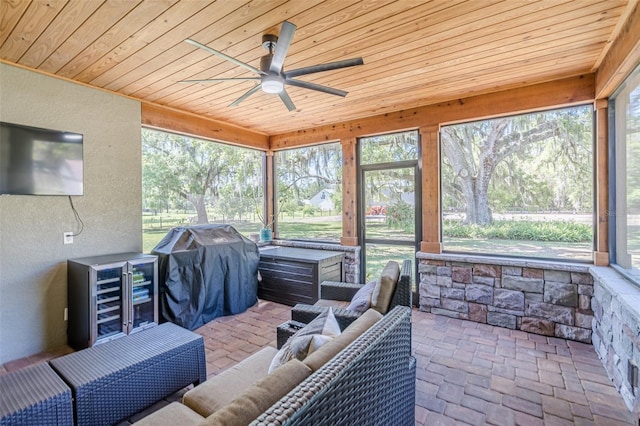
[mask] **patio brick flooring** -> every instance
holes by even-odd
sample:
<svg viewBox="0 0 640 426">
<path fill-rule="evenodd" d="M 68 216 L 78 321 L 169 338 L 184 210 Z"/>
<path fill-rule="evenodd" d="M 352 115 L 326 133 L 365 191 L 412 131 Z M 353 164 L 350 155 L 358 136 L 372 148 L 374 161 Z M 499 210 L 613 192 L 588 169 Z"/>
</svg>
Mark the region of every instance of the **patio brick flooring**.
<svg viewBox="0 0 640 426">
<path fill-rule="evenodd" d="M 425 313 L 413 309 L 413 345 L 417 363 L 416 425 L 579 425 L 640 425 L 640 420 L 629 412 L 622 399 L 609 380 L 592 346 L 584 344 Z M 275 327 L 290 318 L 290 307 L 270 302 L 261 301 L 246 312 L 234 316 L 218 318 L 195 331 L 205 338 L 208 377 L 212 376 L 247 357 L 266 345 L 275 346 Z M 62 349 L 7 363 L 0 371 L 9 371 L 68 352 L 69 348 Z M 181 397 L 183 390 L 145 410 L 122 424 L 127 425 Z"/>
</svg>

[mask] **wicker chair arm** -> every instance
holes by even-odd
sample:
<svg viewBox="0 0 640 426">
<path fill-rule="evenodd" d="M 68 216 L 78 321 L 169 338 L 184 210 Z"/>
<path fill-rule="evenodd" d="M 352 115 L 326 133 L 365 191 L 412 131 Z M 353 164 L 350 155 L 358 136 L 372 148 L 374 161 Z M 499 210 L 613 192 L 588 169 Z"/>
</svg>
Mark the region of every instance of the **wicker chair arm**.
<svg viewBox="0 0 640 426">
<path fill-rule="evenodd" d="M 393 309 L 396 306 L 405 306 L 412 307 L 412 296 L 413 292 L 412 285 L 412 268 L 410 260 L 404 260 L 402 266 L 398 282 L 396 285 L 396 289 L 389 306 L 389 310 Z"/>
<path fill-rule="evenodd" d="M 296 304 L 291 311 L 291 320 L 306 324 L 310 322 L 323 312 L 328 309 L 328 307 L 308 305 L 306 304 Z M 333 311 L 341 330 L 343 330 L 359 317 L 361 314 L 357 312 L 341 308 L 334 308 Z"/>
<path fill-rule="evenodd" d="M 325 281 L 321 283 L 320 294 L 320 298 L 328 300 L 351 301 L 356 292 L 362 288 L 364 284 L 359 284 L 331 281 Z"/>
</svg>

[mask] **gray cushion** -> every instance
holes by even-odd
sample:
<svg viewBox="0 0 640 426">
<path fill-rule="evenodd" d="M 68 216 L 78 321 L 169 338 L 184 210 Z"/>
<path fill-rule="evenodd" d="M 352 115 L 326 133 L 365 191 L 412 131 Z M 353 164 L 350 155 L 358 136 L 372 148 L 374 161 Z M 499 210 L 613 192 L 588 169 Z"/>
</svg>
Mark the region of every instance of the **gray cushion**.
<svg viewBox="0 0 640 426">
<path fill-rule="evenodd" d="M 293 359 L 303 360 L 308 354 L 326 343 L 333 337 L 340 335 L 341 331 L 338 323 L 334 315 L 332 308 L 328 308 L 308 324 L 290 337 L 273 359 L 269 369 L 270 374 L 280 366 Z"/>
<path fill-rule="evenodd" d="M 362 313 L 367 311 L 371 306 L 371 300 L 374 289 L 376 285 L 376 281 L 371 281 L 365 285 L 356 292 L 347 308 L 347 309 Z"/>
</svg>

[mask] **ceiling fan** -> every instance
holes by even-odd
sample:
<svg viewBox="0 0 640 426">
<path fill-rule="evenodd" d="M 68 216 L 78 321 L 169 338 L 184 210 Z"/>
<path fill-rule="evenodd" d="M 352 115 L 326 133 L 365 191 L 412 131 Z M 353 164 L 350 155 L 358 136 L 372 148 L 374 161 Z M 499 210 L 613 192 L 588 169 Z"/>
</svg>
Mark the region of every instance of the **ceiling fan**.
<svg viewBox="0 0 640 426">
<path fill-rule="evenodd" d="M 236 106 L 260 89 L 266 93 L 278 95 L 290 112 L 296 109 L 284 86 L 289 85 L 344 97 L 348 92 L 322 85 L 296 79 L 294 77 L 320 72 L 344 68 L 363 64 L 363 58 L 357 58 L 310 66 L 287 71 L 283 70 L 285 58 L 297 27 L 288 21 L 283 21 L 279 37 L 271 34 L 265 34 L 262 38 L 262 46 L 270 52 L 261 58 L 259 69 L 191 39 L 186 39 L 185 42 L 247 69 L 259 76 L 255 77 L 219 78 L 206 79 L 184 80 L 180 82 L 189 83 L 253 80 L 260 83 L 229 105 Z"/>
</svg>

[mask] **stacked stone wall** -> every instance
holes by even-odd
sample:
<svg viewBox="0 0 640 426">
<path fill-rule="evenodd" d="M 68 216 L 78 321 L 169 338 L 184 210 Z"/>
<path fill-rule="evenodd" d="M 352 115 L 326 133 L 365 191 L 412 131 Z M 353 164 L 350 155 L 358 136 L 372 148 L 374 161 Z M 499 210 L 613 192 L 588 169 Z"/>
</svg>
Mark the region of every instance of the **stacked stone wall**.
<svg viewBox="0 0 640 426">
<path fill-rule="evenodd" d="M 592 304 L 595 319 L 593 323 L 593 345 L 609 376 L 625 401 L 630 410 L 640 415 L 640 388 L 637 384 L 630 381 L 630 370 L 634 366 L 640 366 L 640 290 L 625 279 L 612 269 L 599 267 L 592 270 L 595 280 Z"/>
<path fill-rule="evenodd" d="M 489 263 L 485 258 L 481 262 L 461 261 L 453 256 L 440 255 L 441 259 L 427 258 L 418 252 L 419 272 L 420 309 L 426 312 L 544 335 L 591 343 L 593 312 L 591 308 L 591 299 L 593 295 L 593 279 L 586 265 L 521 262 L 509 259 L 504 262 Z"/>
</svg>

